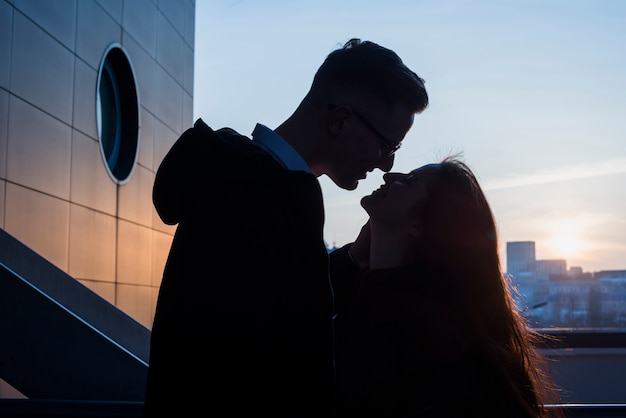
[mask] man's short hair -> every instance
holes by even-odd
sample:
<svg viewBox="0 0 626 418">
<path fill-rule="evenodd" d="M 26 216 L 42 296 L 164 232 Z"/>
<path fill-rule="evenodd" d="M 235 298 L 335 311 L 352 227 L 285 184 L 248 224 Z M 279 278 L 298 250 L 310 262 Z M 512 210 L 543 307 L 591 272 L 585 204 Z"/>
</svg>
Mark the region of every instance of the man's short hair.
<svg viewBox="0 0 626 418">
<path fill-rule="evenodd" d="M 367 93 L 391 107 L 398 104 L 402 104 L 417 113 L 421 113 L 428 105 L 428 97 L 424 84 L 424 80 L 406 66 L 398 55 L 393 51 L 370 41 L 362 41 L 356 37 L 346 42 L 342 47 L 331 52 L 327 57 L 314 76 L 312 89 L 324 89 L 339 86 Z"/>
</svg>

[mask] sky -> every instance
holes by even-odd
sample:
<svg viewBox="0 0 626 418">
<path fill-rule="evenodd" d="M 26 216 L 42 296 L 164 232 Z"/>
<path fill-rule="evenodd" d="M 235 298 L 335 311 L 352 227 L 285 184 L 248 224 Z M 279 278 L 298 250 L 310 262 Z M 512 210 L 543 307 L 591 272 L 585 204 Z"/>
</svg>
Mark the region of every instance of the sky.
<svg viewBox="0 0 626 418">
<path fill-rule="evenodd" d="M 310 87 L 313 75 L 328 54 L 352 37 L 370 40 L 395 51 L 412 70 L 425 79 L 430 101 L 429 107 L 417 117 L 396 156 L 392 171 L 405 172 L 458 152 L 476 175 L 487 196 L 497 222 L 502 263 L 506 271 L 506 241 L 535 241 L 537 260 L 565 259 L 568 267 L 581 267 L 585 272 L 626 269 L 626 0 L 390 0 L 380 1 L 358 0 L 196 0 L 195 68 L 194 73 L 194 119 L 201 118 L 214 129 L 227 126 L 249 136 L 257 122 L 275 128 L 292 114 Z M 341 190 L 327 176 L 320 176 L 326 211 L 325 236 L 328 245 L 338 247 L 353 241 L 368 218 L 359 201 L 382 184 L 382 172 L 375 170 L 352 191 Z"/>
</svg>

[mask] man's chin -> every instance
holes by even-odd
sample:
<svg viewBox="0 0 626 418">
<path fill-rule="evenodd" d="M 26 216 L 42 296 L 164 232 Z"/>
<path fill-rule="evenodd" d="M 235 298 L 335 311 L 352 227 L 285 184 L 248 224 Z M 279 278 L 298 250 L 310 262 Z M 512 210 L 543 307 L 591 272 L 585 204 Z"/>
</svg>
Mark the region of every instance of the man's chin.
<svg viewBox="0 0 626 418">
<path fill-rule="evenodd" d="M 337 183 L 337 185 L 343 189 L 350 191 L 354 190 L 357 188 L 358 184 L 358 180 L 350 182 L 348 182 L 344 183 L 346 184 L 341 184 Z"/>
<path fill-rule="evenodd" d="M 338 178 L 334 178 L 330 176 L 328 176 L 333 182 L 335 185 L 342 189 L 350 191 L 354 190 L 357 188 L 360 179 Z"/>
</svg>

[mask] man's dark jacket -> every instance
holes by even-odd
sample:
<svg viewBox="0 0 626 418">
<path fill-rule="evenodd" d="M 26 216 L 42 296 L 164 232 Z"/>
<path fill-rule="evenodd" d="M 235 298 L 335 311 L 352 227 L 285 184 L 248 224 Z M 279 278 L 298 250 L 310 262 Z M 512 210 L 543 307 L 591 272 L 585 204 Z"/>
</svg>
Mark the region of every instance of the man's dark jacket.
<svg viewBox="0 0 626 418">
<path fill-rule="evenodd" d="M 146 387 L 145 416 L 150 417 L 176 412 L 176 416 L 215 416 L 332 417 L 334 390 L 333 339 L 333 295 L 329 277 L 329 259 L 323 236 L 324 213 L 322 194 L 317 177 L 307 172 L 286 170 L 272 157 L 250 139 L 226 128 L 215 131 L 199 120 L 180 137 L 162 161 L 155 178 L 152 200 L 161 220 L 167 224 L 178 224 L 164 271 L 152 329 L 150 363 Z"/>
</svg>

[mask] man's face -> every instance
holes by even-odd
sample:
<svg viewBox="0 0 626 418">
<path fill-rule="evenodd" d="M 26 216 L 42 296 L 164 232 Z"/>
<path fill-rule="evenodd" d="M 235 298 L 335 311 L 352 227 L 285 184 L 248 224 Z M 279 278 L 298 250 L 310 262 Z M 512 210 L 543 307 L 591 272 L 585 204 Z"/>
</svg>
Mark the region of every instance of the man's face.
<svg viewBox="0 0 626 418">
<path fill-rule="evenodd" d="M 334 151 L 329 154 L 334 155 L 328 175 L 339 187 L 349 190 L 356 189 L 359 180 L 366 178 L 367 174 L 377 168 L 385 172 L 389 171 L 393 167 L 395 153 L 400 147 L 401 142 L 412 125 L 414 118 L 414 112 L 402 106 L 391 110 L 361 103 L 361 105 L 331 105 L 330 111 L 338 127 Z"/>
</svg>

